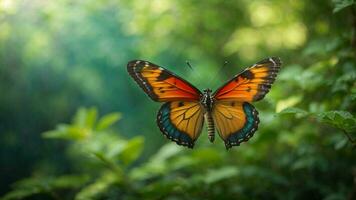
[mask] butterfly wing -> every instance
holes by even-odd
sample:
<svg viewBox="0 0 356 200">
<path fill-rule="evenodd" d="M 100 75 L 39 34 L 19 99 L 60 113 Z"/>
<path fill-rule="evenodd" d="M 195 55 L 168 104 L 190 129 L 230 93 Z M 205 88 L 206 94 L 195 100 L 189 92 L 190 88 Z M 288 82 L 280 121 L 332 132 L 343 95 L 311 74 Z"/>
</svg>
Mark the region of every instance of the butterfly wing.
<svg viewBox="0 0 356 200">
<path fill-rule="evenodd" d="M 214 98 L 217 100 L 230 100 L 235 101 L 248 102 L 257 101 L 263 99 L 268 92 L 276 77 L 281 65 L 280 59 L 276 57 L 265 59 L 244 70 L 217 90 L 214 94 Z"/>
<path fill-rule="evenodd" d="M 128 72 L 134 79 L 138 84 L 152 100 L 161 102 L 176 101 L 182 101 L 180 100 L 189 101 L 199 101 L 201 93 L 199 90 L 183 79 L 179 77 L 171 72 L 159 66 L 149 62 L 140 60 L 133 60 L 128 63 L 127 68 Z"/>
<path fill-rule="evenodd" d="M 165 136 L 180 145 L 186 146 L 190 148 L 193 148 L 195 140 L 199 137 L 203 124 L 203 119 L 204 111 L 202 105 L 198 102 L 174 101 L 163 104 L 158 113 L 157 118 L 157 123 L 160 129 Z"/>
<path fill-rule="evenodd" d="M 242 141 L 247 141 L 251 138 L 258 127 L 259 120 L 257 111 L 252 105 L 247 102 L 231 101 L 219 101 L 214 104 L 212 112 L 213 118 L 220 137 L 224 140 L 227 150 L 233 146 L 238 146 Z"/>
</svg>

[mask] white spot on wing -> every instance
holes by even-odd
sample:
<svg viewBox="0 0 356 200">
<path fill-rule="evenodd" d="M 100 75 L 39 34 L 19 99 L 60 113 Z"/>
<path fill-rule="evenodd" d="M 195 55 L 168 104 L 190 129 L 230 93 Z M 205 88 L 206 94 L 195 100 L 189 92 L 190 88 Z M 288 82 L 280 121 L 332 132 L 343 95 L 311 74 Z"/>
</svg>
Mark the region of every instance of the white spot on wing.
<svg viewBox="0 0 356 200">
<path fill-rule="evenodd" d="M 270 60 L 274 65 L 275 67 L 277 65 L 273 59 L 271 58 L 269 58 L 269 62 Z"/>
</svg>

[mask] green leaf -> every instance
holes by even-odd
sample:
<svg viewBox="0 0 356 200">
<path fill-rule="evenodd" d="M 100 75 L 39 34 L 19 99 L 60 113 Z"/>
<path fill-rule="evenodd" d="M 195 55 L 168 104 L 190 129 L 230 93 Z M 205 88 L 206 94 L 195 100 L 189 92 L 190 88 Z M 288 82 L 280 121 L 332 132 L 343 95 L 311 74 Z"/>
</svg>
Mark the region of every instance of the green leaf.
<svg viewBox="0 0 356 200">
<path fill-rule="evenodd" d="M 329 111 L 321 113 L 320 113 L 316 115 L 317 120 L 320 122 L 329 124 L 333 126 L 347 131 L 351 131 L 356 129 L 356 120 L 351 113 L 350 113 L 346 111 Z"/>
<path fill-rule="evenodd" d="M 100 131 L 103 130 L 107 129 L 109 127 L 115 123 L 119 120 L 120 120 L 121 116 L 121 114 L 119 113 L 113 113 L 106 115 L 101 118 L 100 119 L 96 127 L 96 130 Z"/>
<path fill-rule="evenodd" d="M 80 127 L 85 127 L 87 114 L 87 109 L 82 107 L 83 108 L 79 108 L 75 115 L 73 119 L 73 124 Z"/>
<path fill-rule="evenodd" d="M 115 161 L 111 159 L 106 157 L 106 156 L 99 152 L 93 154 L 101 161 L 110 169 L 116 173 L 116 175 L 121 177 L 123 175 L 123 171 L 119 165 L 114 162 Z"/>
<path fill-rule="evenodd" d="M 278 113 L 279 114 L 294 114 L 302 116 L 310 115 L 311 116 L 316 117 L 317 121 L 318 121 L 322 123 L 326 123 L 331 125 L 337 128 L 339 128 L 346 131 L 352 131 L 356 130 L 356 118 L 354 118 L 352 114 L 346 111 L 330 111 L 314 114 L 316 113 L 310 113 L 304 110 L 297 108 L 292 108 L 294 107 L 285 109 Z"/>
<path fill-rule="evenodd" d="M 279 112 L 287 108 L 294 106 L 299 103 L 302 99 L 302 96 L 298 95 L 294 95 L 296 96 L 291 96 L 285 99 L 281 100 L 278 101 L 276 105 L 276 112 Z"/>
<path fill-rule="evenodd" d="M 211 170 L 205 175 L 204 182 L 208 184 L 210 184 L 226 179 L 233 177 L 237 175 L 238 175 L 239 171 L 238 170 L 235 166 L 225 166 L 227 167 L 218 168 L 220 169 Z"/>
<path fill-rule="evenodd" d="M 177 170 L 186 168 L 193 165 L 197 163 L 198 160 L 191 156 L 181 156 L 179 157 L 178 157 L 169 162 L 169 166 L 170 170 Z"/>
<path fill-rule="evenodd" d="M 152 158 L 152 162 L 162 162 L 174 156 L 175 156 L 181 152 L 182 152 L 183 149 L 179 147 L 179 146 L 174 143 L 167 143 L 167 144 L 160 148 L 160 149 Z"/>
<path fill-rule="evenodd" d="M 347 145 L 349 141 L 348 142 L 347 138 L 343 137 L 345 138 L 339 140 L 334 146 L 335 150 L 337 150 L 341 149 Z"/>
<path fill-rule="evenodd" d="M 93 107 L 91 108 L 80 108 L 77 112 L 73 120 L 73 124 L 79 127 L 93 128 L 97 118 L 97 109 Z"/>
<path fill-rule="evenodd" d="M 172 167 L 178 167 L 180 166 L 176 166 L 170 167 L 169 163 L 173 158 L 174 157 L 178 157 L 183 150 L 183 149 L 174 143 L 167 143 L 167 144 L 160 148 L 160 149 L 156 154 L 151 157 L 147 163 L 139 167 L 138 167 L 131 171 L 130 175 L 131 179 L 136 180 L 143 180 L 154 176 L 166 174 L 175 169 Z M 189 161 L 185 161 L 184 165 L 185 164 L 189 164 Z"/>
<path fill-rule="evenodd" d="M 139 136 L 132 139 L 128 142 L 122 151 L 120 155 L 120 158 L 125 165 L 131 164 L 134 161 L 141 155 L 143 148 L 144 138 Z"/>
<path fill-rule="evenodd" d="M 184 181 L 180 180 L 176 180 L 168 181 L 160 180 L 162 181 L 158 181 L 148 184 L 141 192 L 144 198 L 141 199 L 168 199 L 163 197 L 165 197 L 170 194 L 180 189 L 182 189 L 181 188 L 180 184 Z"/>
<path fill-rule="evenodd" d="M 321 55 L 325 54 L 326 50 L 325 45 L 326 47 L 326 45 L 325 41 L 321 40 L 316 40 L 316 39 L 308 43 L 303 51 L 303 54 L 306 56 L 317 55 Z"/>
<path fill-rule="evenodd" d="M 2 200 L 25 199 L 23 198 L 29 197 L 36 194 L 42 193 L 45 191 L 40 182 L 37 178 L 27 178 L 22 180 L 21 180 L 13 184 L 13 190 L 5 194 L 1 199 Z"/>
<path fill-rule="evenodd" d="M 40 193 L 41 191 L 37 190 L 39 189 L 33 188 L 35 189 L 27 190 L 20 189 L 16 190 L 11 190 L 13 191 L 6 193 L 2 198 L 1 196 L 1 200 L 13 200 L 24 199 L 33 195 Z"/>
<path fill-rule="evenodd" d="M 49 138 L 54 139 L 63 138 L 70 139 L 70 137 L 68 135 L 66 130 L 63 130 L 64 126 L 67 126 L 65 125 L 59 125 L 58 124 L 57 129 L 49 131 L 47 131 L 41 134 L 45 138 Z"/>
<path fill-rule="evenodd" d="M 76 188 L 80 187 L 84 184 L 88 182 L 90 178 L 89 175 L 85 174 L 83 175 L 63 175 L 55 178 L 52 184 L 52 188 Z"/>
<path fill-rule="evenodd" d="M 85 187 L 75 196 L 75 200 L 83 200 L 98 199 L 99 196 L 107 191 L 110 187 L 111 186 L 119 181 L 119 179 L 116 174 L 110 173 L 111 172 L 107 172 L 99 178 L 94 182 Z"/>
<path fill-rule="evenodd" d="M 291 169 L 294 170 L 306 169 L 311 168 L 315 165 L 316 161 L 314 157 L 307 155 L 306 155 L 303 157 L 298 159 L 292 164 Z"/>
<path fill-rule="evenodd" d="M 96 122 L 97 118 L 97 113 L 98 113 L 96 108 L 93 107 L 89 109 L 88 108 L 85 122 L 85 127 L 89 128 L 93 128 Z"/>
<path fill-rule="evenodd" d="M 278 114 L 282 115 L 285 114 L 295 114 L 306 115 L 310 114 L 308 112 L 302 109 L 293 107 L 288 107 L 290 108 L 286 108 L 279 112 Z"/>
<path fill-rule="evenodd" d="M 81 140 L 87 138 L 90 134 L 91 136 L 91 130 L 90 130 L 86 128 L 82 128 L 74 126 L 70 126 L 62 124 L 63 125 L 58 125 L 56 129 L 54 130 L 48 131 L 43 133 L 42 135 L 44 138 L 57 139 L 62 139 L 77 140 Z"/>
<path fill-rule="evenodd" d="M 2 200 L 23 199 L 30 196 L 38 194 L 49 193 L 56 190 L 61 189 L 65 189 L 70 188 L 75 189 L 80 187 L 84 184 L 89 180 L 89 175 L 64 175 L 57 177 L 33 177 L 20 180 L 13 184 L 13 190 L 1 198 Z"/>
<path fill-rule="evenodd" d="M 333 1 L 335 5 L 333 10 L 333 14 L 334 13 L 338 12 L 347 7 L 351 6 L 355 4 L 354 0 L 335 0 Z"/>
<path fill-rule="evenodd" d="M 350 95 L 351 99 L 352 100 L 356 100 L 356 93 L 354 93 Z"/>
</svg>

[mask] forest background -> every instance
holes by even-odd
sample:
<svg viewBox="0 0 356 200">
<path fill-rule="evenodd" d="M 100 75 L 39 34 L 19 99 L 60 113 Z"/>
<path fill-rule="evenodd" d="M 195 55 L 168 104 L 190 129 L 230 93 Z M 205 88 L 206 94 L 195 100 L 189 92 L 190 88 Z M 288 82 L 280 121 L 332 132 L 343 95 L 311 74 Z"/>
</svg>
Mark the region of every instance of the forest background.
<svg viewBox="0 0 356 200">
<path fill-rule="evenodd" d="M 155 0 L 151 1 L 137 0 L 69 1 L 24 0 L 20 1 L 0 0 L 0 196 L 4 199 L 229 199 L 323 199 L 327 200 L 356 199 L 356 167 L 355 156 L 356 118 L 356 9 L 354 0 L 233 0 L 229 1 Z M 158 64 L 184 77 L 199 88 L 217 88 L 236 73 L 262 59 L 271 56 L 279 56 L 283 62 L 282 68 L 271 90 L 264 100 L 254 104 L 260 112 L 260 126 L 254 137 L 247 142 L 226 152 L 222 141 L 218 139 L 214 144 L 210 144 L 204 131 L 193 150 L 187 149 L 167 140 L 160 132 L 155 123 L 156 114 L 160 105 L 151 101 L 135 84 L 126 71 L 127 62 L 134 59 L 144 59 Z M 228 65 L 218 72 L 224 61 L 229 61 Z M 186 66 L 187 59 L 193 66 L 193 71 Z"/>
</svg>

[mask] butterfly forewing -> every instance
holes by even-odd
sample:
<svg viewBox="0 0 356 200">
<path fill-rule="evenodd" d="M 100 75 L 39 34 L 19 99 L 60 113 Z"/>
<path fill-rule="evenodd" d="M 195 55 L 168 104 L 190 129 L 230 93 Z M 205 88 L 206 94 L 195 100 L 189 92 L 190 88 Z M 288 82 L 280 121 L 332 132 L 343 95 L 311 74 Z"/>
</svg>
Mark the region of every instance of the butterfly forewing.
<svg viewBox="0 0 356 200">
<path fill-rule="evenodd" d="M 274 57 L 265 59 L 246 69 L 242 72 L 237 75 L 217 90 L 214 94 L 214 98 L 217 100 L 230 100 L 244 102 L 250 102 L 257 101 L 263 99 L 268 92 L 276 77 L 279 70 L 280 70 L 281 62 L 279 58 Z"/>
<path fill-rule="evenodd" d="M 152 63 L 146 61 L 138 60 L 128 62 L 127 69 L 129 73 L 150 98 L 155 101 L 164 102 L 180 100 L 191 101 L 199 101 L 201 93 L 200 91 L 188 82 L 169 71 Z"/>
</svg>

